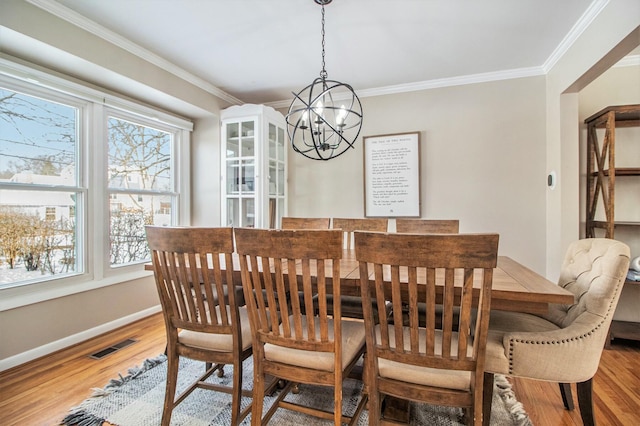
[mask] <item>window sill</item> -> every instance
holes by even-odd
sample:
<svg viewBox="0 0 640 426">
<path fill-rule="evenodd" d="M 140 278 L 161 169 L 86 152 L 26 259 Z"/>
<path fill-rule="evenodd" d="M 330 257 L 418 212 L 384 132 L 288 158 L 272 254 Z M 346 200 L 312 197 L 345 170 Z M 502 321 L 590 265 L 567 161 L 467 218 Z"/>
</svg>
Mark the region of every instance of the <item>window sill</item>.
<svg viewBox="0 0 640 426">
<path fill-rule="evenodd" d="M 144 270 L 144 265 L 139 265 L 140 270 L 112 275 L 99 280 L 93 280 L 90 275 L 85 275 L 63 278 L 58 281 L 53 280 L 26 285 L 8 288 L 0 290 L 0 312 L 50 300 L 96 289 L 116 284 L 153 276 L 152 272 Z"/>
</svg>

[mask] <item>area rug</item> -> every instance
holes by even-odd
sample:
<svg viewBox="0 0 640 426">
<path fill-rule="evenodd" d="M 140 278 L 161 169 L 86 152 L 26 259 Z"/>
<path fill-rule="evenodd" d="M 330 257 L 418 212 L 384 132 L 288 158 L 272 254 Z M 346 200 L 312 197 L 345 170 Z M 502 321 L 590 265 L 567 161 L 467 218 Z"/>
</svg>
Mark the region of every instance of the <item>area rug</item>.
<svg viewBox="0 0 640 426">
<path fill-rule="evenodd" d="M 105 421 L 115 426 L 158 426 L 161 420 L 166 376 L 166 357 L 162 354 L 156 358 L 147 360 L 140 366 L 129 370 L 128 375 L 113 379 L 102 389 L 94 389 L 93 395 L 76 407 L 60 422 L 64 425 L 91 426 L 101 426 Z M 230 424 L 230 395 L 198 388 L 173 411 L 171 425 L 180 426 L 213 426 Z M 510 384 L 504 376 L 496 375 L 493 401 L 491 424 L 503 426 L 531 426 L 531 422 L 521 404 L 516 399 Z M 410 425 L 455 426 L 464 424 L 462 409 L 410 403 Z M 300 393 L 288 395 L 286 399 L 329 409 L 333 407 L 333 394 L 330 388 L 300 385 Z M 282 409 L 277 411 L 270 424 L 288 426 L 301 425 L 310 426 L 332 424 L 326 421 Z M 204 363 L 182 358 L 178 378 L 178 389 L 184 389 L 204 371 Z M 362 382 L 348 379 L 343 388 L 343 412 L 348 415 L 354 411 L 361 397 Z M 250 389 L 253 382 L 252 362 L 250 357 L 243 365 L 243 387 Z M 230 367 L 225 367 L 225 377 L 219 378 L 215 375 L 207 380 L 227 385 L 231 382 L 232 372 Z M 274 401 L 277 395 L 265 397 L 264 408 L 265 412 Z M 357 425 L 368 425 L 368 414 L 365 409 Z M 243 397 L 242 408 L 251 403 L 251 398 Z M 250 425 L 250 414 L 241 425 Z"/>
</svg>

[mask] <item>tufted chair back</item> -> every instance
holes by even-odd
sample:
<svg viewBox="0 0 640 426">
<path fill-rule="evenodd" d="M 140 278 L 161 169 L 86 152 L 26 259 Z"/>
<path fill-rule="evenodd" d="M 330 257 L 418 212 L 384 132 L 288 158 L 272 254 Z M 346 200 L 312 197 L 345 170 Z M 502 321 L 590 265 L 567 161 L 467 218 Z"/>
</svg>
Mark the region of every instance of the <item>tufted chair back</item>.
<svg viewBox="0 0 640 426">
<path fill-rule="evenodd" d="M 607 329 L 614 312 L 628 268 L 630 254 L 627 246 L 620 242 L 602 238 L 592 238 L 575 241 L 569 246 L 564 259 L 558 284 L 571 292 L 575 295 L 575 303 L 571 305 L 551 305 L 547 314 L 542 316 L 562 328 L 566 327 L 574 323 L 581 317 L 591 323 L 605 323 Z"/>
</svg>

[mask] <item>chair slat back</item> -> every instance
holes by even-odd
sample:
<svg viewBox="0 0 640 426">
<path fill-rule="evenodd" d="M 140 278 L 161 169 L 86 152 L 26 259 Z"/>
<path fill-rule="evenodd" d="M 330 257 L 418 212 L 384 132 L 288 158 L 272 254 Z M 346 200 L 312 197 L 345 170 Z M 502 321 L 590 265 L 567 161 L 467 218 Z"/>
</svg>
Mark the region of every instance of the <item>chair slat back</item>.
<svg viewBox="0 0 640 426">
<path fill-rule="evenodd" d="M 364 315 L 367 332 L 367 348 L 376 347 L 374 356 L 408 364 L 439 368 L 475 371 L 479 359 L 483 363 L 490 307 L 493 270 L 497 265 L 498 234 L 384 234 L 355 232 L 355 247 L 359 268 Z M 378 306 L 382 306 L 385 299 L 392 301 L 393 311 L 390 319 L 378 312 L 379 326 L 374 322 L 375 305 L 371 305 L 371 297 L 377 298 Z M 436 328 L 436 306 L 442 304 L 442 328 Z M 403 305 L 409 307 L 408 325 L 403 324 Z M 479 290 L 479 300 L 475 304 L 473 294 L 474 280 Z M 453 324 L 454 310 L 459 310 L 458 324 Z M 426 303 L 426 310 L 418 311 L 417 303 Z"/>
<path fill-rule="evenodd" d="M 365 231 L 386 232 L 388 225 L 388 218 L 333 218 L 332 223 L 332 229 L 341 229 L 344 234 L 343 248 L 350 249 L 353 247 L 353 235 L 354 231 Z"/>
<path fill-rule="evenodd" d="M 398 218 L 396 221 L 396 232 L 401 233 L 429 233 L 448 234 L 459 233 L 459 220 L 442 220 L 420 219 L 408 219 Z"/>
<path fill-rule="evenodd" d="M 314 218 L 292 217 L 282 217 L 281 228 L 282 229 L 329 229 L 330 223 L 330 218 Z"/>
<path fill-rule="evenodd" d="M 270 343 L 296 349 L 335 352 L 340 345 L 340 321 L 333 321 L 334 327 L 330 330 L 326 298 L 327 292 L 332 290 L 334 297 L 340 298 L 340 285 L 331 286 L 334 278 L 339 282 L 342 251 L 342 233 L 338 230 L 274 230 L 243 228 L 235 228 L 236 250 L 240 257 L 240 265 L 246 302 L 249 312 L 254 342 Z M 314 296 L 317 292 L 319 297 L 316 315 L 304 315 L 314 312 Z M 340 309 L 334 312 L 336 318 L 340 318 Z"/>
<path fill-rule="evenodd" d="M 233 228 L 168 227 L 146 226 L 147 240 L 151 253 L 156 284 L 167 324 L 173 328 L 222 334 L 233 334 L 233 324 L 237 324 L 238 311 L 236 303 L 233 279 L 232 254 L 234 250 L 233 237 Z"/>
</svg>

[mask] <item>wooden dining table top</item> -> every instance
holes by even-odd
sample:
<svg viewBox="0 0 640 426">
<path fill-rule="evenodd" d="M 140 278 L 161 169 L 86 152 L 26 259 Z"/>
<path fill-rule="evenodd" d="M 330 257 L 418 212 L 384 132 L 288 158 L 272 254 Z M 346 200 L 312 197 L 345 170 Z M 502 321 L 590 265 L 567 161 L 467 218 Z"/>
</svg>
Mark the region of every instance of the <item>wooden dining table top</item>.
<svg viewBox="0 0 640 426">
<path fill-rule="evenodd" d="M 549 303 L 560 304 L 574 304 L 574 294 L 568 291 L 507 256 L 499 256 L 493 275 L 492 296 L 491 309 L 541 314 L 547 313 Z M 360 283 L 359 264 L 355 256 L 355 249 L 345 249 L 340 264 L 340 288 L 343 295 L 360 296 Z M 233 257 L 234 263 L 234 279 L 241 286 L 241 280 L 239 262 L 239 257 L 234 253 Z M 153 270 L 153 265 L 149 263 L 144 266 L 146 270 Z M 479 295 L 479 289 L 480 280 L 476 280 L 479 287 L 474 289 Z"/>
</svg>

